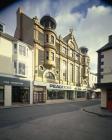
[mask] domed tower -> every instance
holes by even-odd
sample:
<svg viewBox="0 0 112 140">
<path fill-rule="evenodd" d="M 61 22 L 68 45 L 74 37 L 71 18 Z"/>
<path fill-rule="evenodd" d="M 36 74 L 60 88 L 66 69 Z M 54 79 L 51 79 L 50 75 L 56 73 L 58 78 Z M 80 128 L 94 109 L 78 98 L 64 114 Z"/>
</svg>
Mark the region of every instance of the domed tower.
<svg viewBox="0 0 112 140">
<path fill-rule="evenodd" d="M 42 17 L 40 21 L 40 23 L 44 28 L 45 37 L 44 44 L 45 49 L 44 62 L 44 66 L 48 69 L 52 69 L 50 68 L 55 67 L 55 63 L 56 49 L 55 45 L 56 39 L 56 35 L 55 31 L 56 27 L 56 23 L 55 19 L 48 15 L 46 15 Z"/>
<path fill-rule="evenodd" d="M 89 61 L 90 61 L 89 57 L 87 53 L 88 53 L 88 48 L 84 47 L 80 47 L 81 52 L 82 54 L 82 58 L 81 62 L 83 67 L 83 75 L 82 73 L 83 77 L 83 78 L 87 78 L 89 74 Z"/>
</svg>

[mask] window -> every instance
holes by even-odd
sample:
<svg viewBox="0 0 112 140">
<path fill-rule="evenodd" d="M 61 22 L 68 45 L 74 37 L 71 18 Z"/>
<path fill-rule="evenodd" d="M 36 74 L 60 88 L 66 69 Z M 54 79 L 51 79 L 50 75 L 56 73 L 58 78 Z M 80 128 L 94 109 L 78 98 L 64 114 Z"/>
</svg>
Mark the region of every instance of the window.
<svg viewBox="0 0 112 140">
<path fill-rule="evenodd" d="M 49 60 L 49 53 L 50 52 L 46 51 L 46 59 Z"/>
<path fill-rule="evenodd" d="M 103 75 L 99 76 L 102 78 L 100 79 L 103 79 Z"/>
<path fill-rule="evenodd" d="M 78 62 L 79 58 L 79 54 L 77 53 L 75 57 L 75 58 Z"/>
<path fill-rule="evenodd" d="M 75 78 L 76 84 L 79 84 L 80 80 L 80 75 L 79 71 L 80 73 L 79 68 L 80 67 L 76 66 L 75 72 L 75 76 L 76 80 Z"/>
<path fill-rule="evenodd" d="M 14 44 L 14 53 L 17 53 L 17 44 Z"/>
<path fill-rule="evenodd" d="M 104 65 L 104 62 L 101 62 L 101 65 Z"/>
<path fill-rule="evenodd" d="M 62 64 L 63 74 L 63 80 L 66 81 L 67 79 L 67 73 L 66 69 L 67 63 L 64 59 L 63 62 L 63 66 Z"/>
<path fill-rule="evenodd" d="M 24 46 L 20 45 L 19 46 L 19 51 L 20 55 L 26 56 L 26 48 Z"/>
<path fill-rule="evenodd" d="M 100 57 L 103 58 L 104 58 L 104 55 L 102 53 Z"/>
<path fill-rule="evenodd" d="M 3 26 L 4 25 L 0 24 L 0 31 L 3 32 Z"/>
<path fill-rule="evenodd" d="M 69 72 L 71 73 L 69 73 L 70 75 L 70 82 L 73 82 L 73 64 L 70 64 L 70 68 L 69 66 L 70 70 Z"/>
<path fill-rule="evenodd" d="M 51 35 L 51 43 L 54 44 L 54 37 L 55 36 Z"/>
<path fill-rule="evenodd" d="M 45 74 L 45 78 L 54 80 L 55 78 L 54 74 L 50 72 L 48 72 Z"/>
<path fill-rule="evenodd" d="M 29 52 L 29 51 L 27 47 L 27 57 Z"/>
<path fill-rule="evenodd" d="M 42 45 L 44 45 L 44 34 L 42 32 L 38 31 L 38 33 L 36 30 L 36 38 L 38 38 L 39 43 Z"/>
<path fill-rule="evenodd" d="M 100 71 L 103 72 L 103 68 L 101 68 Z"/>
<path fill-rule="evenodd" d="M 17 72 L 17 61 L 14 61 L 14 68 L 16 74 Z"/>
<path fill-rule="evenodd" d="M 49 42 L 49 38 L 48 34 L 45 34 L 45 42 L 49 43 L 47 42 Z"/>
<path fill-rule="evenodd" d="M 64 47 L 62 47 L 62 53 L 67 54 L 67 49 Z"/>
<path fill-rule="evenodd" d="M 55 53 L 51 52 L 51 60 L 54 61 L 54 54 Z"/>
<path fill-rule="evenodd" d="M 19 63 L 19 74 L 25 75 L 25 64 L 23 63 Z"/>
<path fill-rule="evenodd" d="M 71 48 L 69 51 L 69 56 L 72 57 L 73 57 L 73 50 Z"/>
</svg>

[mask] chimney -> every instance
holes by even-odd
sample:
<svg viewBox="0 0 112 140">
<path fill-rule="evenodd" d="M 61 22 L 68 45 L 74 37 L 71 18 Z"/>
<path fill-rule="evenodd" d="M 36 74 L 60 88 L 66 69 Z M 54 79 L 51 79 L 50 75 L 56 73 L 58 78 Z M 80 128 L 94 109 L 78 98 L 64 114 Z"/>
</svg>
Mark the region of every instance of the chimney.
<svg viewBox="0 0 112 140">
<path fill-rule="evenodd" d="M 110 35 L 109 38 L 109 43 L 112 43 L 112 35 Z"/>
<path fill-rule="evenodd" d="M 5 28 L 5 24 L 0 22 L 0 32 L 4 32 Z"/>
</svg>

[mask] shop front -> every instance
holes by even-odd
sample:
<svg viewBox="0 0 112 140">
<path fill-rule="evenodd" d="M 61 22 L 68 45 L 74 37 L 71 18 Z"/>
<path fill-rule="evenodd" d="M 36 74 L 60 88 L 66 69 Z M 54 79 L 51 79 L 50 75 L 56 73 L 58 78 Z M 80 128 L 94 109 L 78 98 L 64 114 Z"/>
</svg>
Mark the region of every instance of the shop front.
<svg viewBox="0 0 112 140">
<path fill-rule="evenodd" d="M 105 108 L 109 110 L 110 111 L 112 111 L 112 83 L 99 83 L 95 86 L 98 86 L 96 87 L 101 89 L 101 108 Z"/>
<path fill-rule="evenodd" d="M 83 87 L 79 87 L 68 85 L 49 83 L 38 82 L 34 82 L 33 97 L 33 103 L 40 103 L 48 101 L 61 100 L 85 100 L 87 95 L 87 88 Z"/>
<path fill-rule="evenodd" d="M 30 81 L 26 81 L 18 78 L 12 77 L 10 77 L 0 76 L 0 105 L 9 106 L 10 106 L 16 103 L 16 104 L 19 103 L 30 103 Z"/>
<path fill-rule="evenodd" d="M 107 109 L 110 111 L 112 111 L 112 89 L 107 89 Z"/>
<path fill-rule="evenodd" d="M 35 84 L 33 91 L 33 101 L 34 105 L 36 103 L 45 103 L 46 101 L 46 87 L 44 86 L 36 86 Z"/>
<path fill-rule="evenodd" d="M 67 85 L 57 84 L 53 84 L 49 83 L 48 85 L 47 83 L 47 100 L 60 100 L 58 99 L 72 100 L 74 96 L 73 97 L 74 91 L 73 86 Z"/>
</svg>

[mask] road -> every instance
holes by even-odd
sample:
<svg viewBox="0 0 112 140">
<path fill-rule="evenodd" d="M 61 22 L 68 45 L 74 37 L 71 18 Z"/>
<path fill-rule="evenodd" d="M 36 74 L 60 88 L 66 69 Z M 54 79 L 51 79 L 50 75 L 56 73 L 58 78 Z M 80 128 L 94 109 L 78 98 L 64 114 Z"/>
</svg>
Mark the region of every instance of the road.
<svg viewBox="0 0 112 140">
<path fill-rule="evenodd" d="M 112 119 L 99 117 L 82 111 L 81 108 L 94 105 L 99 104 L 99 101 L 95 100 L 95 101 L 88 100 L 90 101 L 80 102 L 75 102 L 59 104 L 41 105 L 34 106 L 28 107 L 15 108 L 7 109 L 1 109 L 0 112 L 0 140 L 52 140 L 91 140 L 111 140 L 112 135 L 111 130 L 112 132 Z"/>
</svg>

